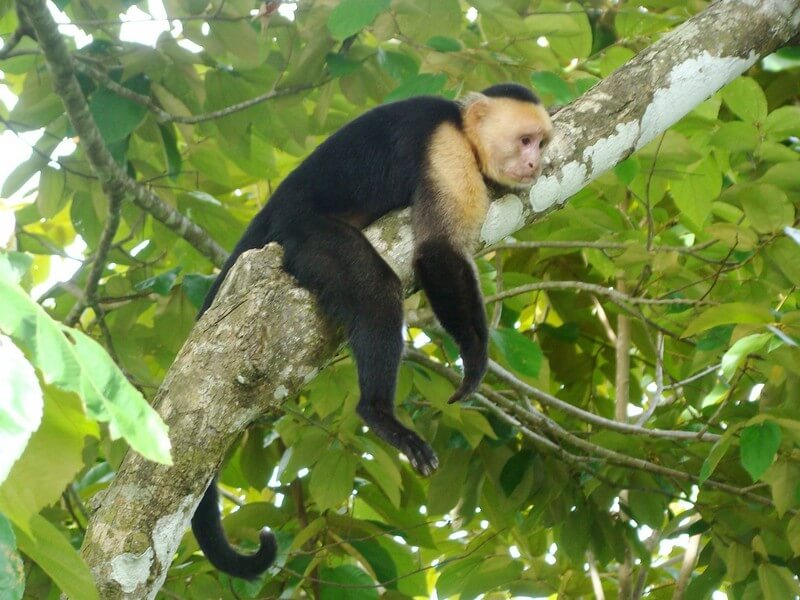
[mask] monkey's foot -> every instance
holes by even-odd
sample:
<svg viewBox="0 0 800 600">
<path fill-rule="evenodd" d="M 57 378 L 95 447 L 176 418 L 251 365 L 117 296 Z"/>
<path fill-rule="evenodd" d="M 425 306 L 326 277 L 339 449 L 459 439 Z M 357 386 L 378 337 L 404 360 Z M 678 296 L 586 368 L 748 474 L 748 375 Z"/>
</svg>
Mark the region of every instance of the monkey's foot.
<svg viewBox="0 0 800 600">
<path fill-rule="evenodd" d="M 423 476 L 430 476 L 438 467 L 438 459 L 432 448 L 418 436 L 413 432 L 406 429 L 397 441 L 396 445 L 406 456 L 414 469 Z"/>
</svg>

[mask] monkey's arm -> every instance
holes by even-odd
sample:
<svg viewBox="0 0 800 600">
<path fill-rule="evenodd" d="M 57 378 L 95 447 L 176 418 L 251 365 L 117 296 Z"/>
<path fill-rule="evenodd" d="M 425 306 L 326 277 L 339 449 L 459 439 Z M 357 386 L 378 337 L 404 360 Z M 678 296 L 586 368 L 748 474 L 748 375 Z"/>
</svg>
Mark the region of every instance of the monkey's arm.
<svg viewBox="0 0 800 600">
<path fill-rule="evenodd" d="M 482 296 L 473 262 L 464 252 L 455 248 L 445 237 L 425 240 L 417 246 L 414 259 L 414 267 L 419 280 L 440 323 L 458 344 L 464 367 L 464 379 L 449 401 L 456 402 L 475 392 L 487 369 L 488 353 L 488 331 Z"/>
</svg>

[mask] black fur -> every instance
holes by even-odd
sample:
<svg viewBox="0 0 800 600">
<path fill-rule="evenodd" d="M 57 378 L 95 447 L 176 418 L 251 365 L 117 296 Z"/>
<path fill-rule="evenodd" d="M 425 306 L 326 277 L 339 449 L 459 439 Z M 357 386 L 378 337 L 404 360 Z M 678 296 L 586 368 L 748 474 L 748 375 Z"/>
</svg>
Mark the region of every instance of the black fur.
<svg viewBox="0 0 800 600">
<path fill-rule="evenodd" d="M 350 220 L 364 226 L 391 211 L 419 202 L 436 202 L 425 177 L 428 143 L 437 128 L 448 121 L 460 129 L 462 122 L 459 104 L 438 97 L 418 97 L 377 107 L 356 119 L 328 138 L 280 184 L 263 210 L 253 220 L 222 269 L 199 314 L 206 312 L 227 272 L 243 252 L 276 241 L 284 248 L 284 269 L 316 295 L 325 315 L 344 326 L 357 366 L 361 396 L 356 410 L 373 432 L 405 454 L 418 472 L 427 476 L 439 463 L 431 447 L 396 419 L 393 408 L 396 380 L 402 352 L 403 291 L 399 279 Z M 414 265 L 439 321 L 458 343 L 464 363 L 465 379 L 450 401 L 459 400 L 476 389 L 487 367 L 487 328 L 483 305 L 474 269 L 468 257 L 442 237 L 429 237 L 416 250 Z M 250 556 L 240 555 L 228 544 L 221 526 L 215 481 L 211 483 L 192 520 L 193 531 L 205 555 L 220 570 L 241 578 L 254 578 L 270 566 L 275 556 L 275 539 L 268 531 L 262 531 L 260 551 Z M 530 91 L 513 83 L 487 88 L 485 94 L 536 102 Z"/>
<path fill-rule="evenodd" d="M 520 85 L 512 83 L 503 83 L 491 86 L 483 90 L 481 93 L 490 97 L 503 97 L 536 104 L 540 104 L 540 99 L 529 89 Z"/>
</svg>

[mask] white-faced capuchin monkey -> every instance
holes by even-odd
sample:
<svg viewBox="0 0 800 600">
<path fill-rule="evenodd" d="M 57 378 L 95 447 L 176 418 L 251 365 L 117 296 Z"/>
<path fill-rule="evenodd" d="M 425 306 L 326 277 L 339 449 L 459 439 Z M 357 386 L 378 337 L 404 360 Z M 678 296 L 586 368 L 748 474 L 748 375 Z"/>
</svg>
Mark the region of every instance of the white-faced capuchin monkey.
<svg viewBox="0 0 800 600">
<path fill-rule="evenodd" d="M 535 95 L 524 86 L 510 83 L 495 85 L 456 102 L 437 97 L 417 97 L 376 107 L 343 127 L 314 150 L 278 187 L 265 207 L 256 216 L 224 265 L 199 314 L 206 312 L 227 272 L 243 252 L 277 241 L 283 248 L 285 270 L 315 295 L 325 315 L 344 327 L 357 367 L 361 397 L 356 410 L 373 432 L 403 453 L 422 476 L 433 473 L 439 462 L 431 447 L 395 418 L 393 403 L 402 351 L 403 288 L 399 279 L 364 236 L 360 229 L 391 211 L 411 206 L 415 241 L 414 270 L 441 325 L 457 342 L 463 362 L 464 378 L 449 402 L 462 400 L 477 388 L 486 370 L 488 333 L 482 296 L 471 255 L 490 202 L 487 186 L 528 187 L 540 172 L 541 150 L 553 133 L 550 118 Z M 222 528 L 215 478 L 203 497 L 192 520 L 193 533 L 207 558 L 216 568 L 234 577 L 255 578 L 273 563 L 277 548 L 274 536 L 267 529 L 261 530 L 261 548 L 253 555 L 240 554 L 228 542 Z"/>
</svg>

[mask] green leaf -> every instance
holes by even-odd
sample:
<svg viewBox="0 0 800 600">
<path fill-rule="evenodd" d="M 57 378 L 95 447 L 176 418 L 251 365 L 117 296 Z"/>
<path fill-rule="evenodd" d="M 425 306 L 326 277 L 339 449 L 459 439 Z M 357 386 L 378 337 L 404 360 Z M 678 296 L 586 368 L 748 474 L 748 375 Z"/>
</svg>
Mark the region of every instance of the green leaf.
<svg viewBox="0 0 800 600">
<path fill-rule="evenodd" d="M 487 558 L 481 563 L 480 567 L 469 574 L 463 588 L 462 598 L 473 598 L 480 594 L 494 590 L 519 580 L 523 570 L 523 564 L 506 556 L 493 556 Z"/>
<path fill-rule="evenodd" d="M 727 189 L 723 197 L 727 201 L 741 205 L 752 227 L 759 233 L 772 233 L 792 224 L 794 220 L 794 209 L 785 192 L 775 185 L 764 183 L 758 184 L 740 184 Z"/>
<path fill-rule="evenodd" d="M 320 569 L 320 578 L 323 582 L 320 589 L 320 600 L 378 600 L 379 596 L 377 589 L 373 587 L 374 581 L 366 572 L 354 565 L 343 565 L 330 569 Z M 353 587 L 361 585 L 366 587 Z"/>
<path fill-rule="evenodd" d="M 760 133 L 755 125 L 738 121 L 732 122 L 725 122 L 720 125 L 716 133 L 711 136 L 711 143 L 716 146 L 721 147 L 731 152 L 753 151 L 760 141 Z"/>
<path fill-rule="evenodd" d="M 34 370 L 23 354 L 8 337 L 0 334 L 0 439 L 4 448 L 0 456 L 0 484 L 6 479 L 13 465 L 21 456 L 33 432 L 37 430 L 41 422 L 43 411 L 43 399 L 41 390 Z"/>
<path fill-rule="evenodd" d="M 174 125 L 169 125 L 159 124 L 159 130 L 161 135 L 167 166 L 167 173 L 174 181 L 181 172 L 182 166 L 182 157 L 177 146 L 177 140 L 174 128 Z"/>
<path fill-rule="evenodd" d="M 141 281 L 134 286 L 137 291 L 144 291 L 153 292 L 162 296 L 168 296 L 181 270 L 179 266 Z"/>
<path fill-rule="evenodd" d="M 385 102 L 391 102 L 419 95 L 434 94 L 439 92 L 443 89 L 446 82 L 446 76 L 442 74 L 438 75 L 428 74 L 419 74 L 406 79 L 401 85 L 396 88 L 385 97 Z"/>
<path fill-rule="evenodd" d="M 763 423 L 751 425 L 743 429 L 740 438 L 740 459 L 742 465 L 755 482 L 763 476 L 774 460 L 781 441 L 781 429 L 777 424 L 771 421 L 764 421 Z"/>
<path fill-rule="evenodd" d="M 444 514 L 454 507 L 459 500 L 459 494 L 452 494 L 452 490 L 459 490 L 463 489 L 467 474 L 467 470 L 471 455 L 471 451 L 452 449 L 442 456 L 442 463 L 440 467 L 431 478 L 428 488 L 427 499 L 428 514 L 435 515 Z"/>
<path fill-rule="evenodd" d="M 552 96 L 557 104 L 567 104 L 573 100 L 575 96 L 570 87 L 564 80 L 555 73 L 550 71 L 542 71 L 531 74 L 531 80 L 536 91 L 542 94 L 548 94 Z"/>
<path fill-rule="evenodd" d="M 372 567 L 378 581 L 382 582 L 386 582 L 385 586 L 389 589 L 397 589 L 398 583 L 397 578 L 398 574 L 397 567 L 390 553 L 375 540 L 359 541 L 361 540 L 354 540 L 349 542 L 361 555 L 366 563 Z"/>
<path fill-rule="evenodd" d="M 445 53 L 452 52 L 456 52 L 461 50 L 461 43 L 456 39 L 445 36 L 434 36 L 427 40 L 426 45 L 434 50 Z"/>
<path fill-rule="evenodd" d="M 342 0 L 333 10 L 328 19 L 328 28 L 336 40 L 343 40 L 357 33 L 373 22 L 378 15 L 389 7 L 390 0 Z"/>
<path fill-rule="evenodd" d="M 147 108 L 141 104 L 127 98 L 120 96 L 106 88 L 101 88 L 92 94 L 89 104 L 89 107 L 104 141 L 109 144 L 122 140 L 128 136 L 136 129 L 147 113 Z M 149 95 L 149 79 L 141 74 L 126 81 L 122 85 L 129 90 L 144 95 Z"/>
<path fill-rule="evenodd" d="M 731 111 L 744 121 L 752 123 L 762 123 L 767 115 L 767 102 L 765 94 L 759 84 L 753 79 L 749 77 L 739 77 L 721 90 L 722 99 Z"/>
<path fill-rule="evenodd" d="M 782 141 L 790 137 L 800 137 L 800 107 L 796 106 L 784 106 L 778 108 L 770 113 L 766 119 L 765 128 L 768 135 L 771 139 L 778 141 Z"/>
<path fill-rule="evenodd" d="M 787 527 L 786 532 L 794 556 L 800 556 L 800 513 L 793 516 L 790 520 Z"/>
<path fill-rule="evenodd" d="M 794 463 L 784 459 L 780 459 L 773 463 L 762 477 L 762 480 L 768 483 L 770 487 L 777 514 L 781 517 L 796 504 L 797 500 L 796 493 L 800 486 L 800 466 Z"/>
<path fill-rule="evenodd" d="M 328 53 L 326 57 L 326 62 L 329 68 L 331 74 L 335 77 L 342 77 L 351 74 L 358 70 L 363 66 L 361 61 L 353 60 L 341 55 L 333 53 Z"/>
<path fill-rule="evenodd" d="M 210 289 L 217 277 L 216 275 L 205 275 L 197 273 L 190 273 L 183 276 L 181 288 L 186 295 L 193 306 L 199 310 L 203 303 Z"/>
<path fill-rule="evenodd" d="M 688 169 L 684 177 L 672 180 L 670 186 L 671 194 L 682 214 L 686 216 L 697 229 L 701 229 L 711 210 L 711 203 L 719 194 L 722 188 L 722 175 L 713 157 L 710 156 L 697 165 Z"/>
<path fill-rule="evenodd" d="M 720 325 L 729 324 L 741 324 L 745 323 L 754 324 L 764 324 L 773 322 L 773 316 L 771 311 L 765 307 L 747 303 L 736 302 L 715 306 L 707 309 L 692 321 L 683 332 L 681 337 L 688 337 Z"/>
<path fill-rule="evenodd" d="M 748 547 L 733 541 L 728 548 L 727 554 L 724 557 L 727 569 L 727 575 L 731 582 L 736 582 L 744 580 L 750 573 L 754 564 L 753 554 L 752 550 Z"/>
<path fill-rule="evenodd" d="M 32 363 L 42 374 L 44 381 L 80 395 L 89 418 L 109 423 L 109 430 L 113 438 L 123 436 L 132 447 L 146 458 L 165 464 L 171 464 L 167 427 L 137 389 L 131 385 L 103 348 L 93 340 L 79 331 L 65 327 L 56 322 L 17 285 L 0 279 L 0 295 L 4 300 L 4 310 L 0 312 L 0 331 L 10 335 L 26 353 Z"/>
<path fill-rule="evenodd" d="M 721 364 L 722 377 L 727 381 L 731 380 L 736 370 L 746 359 L 751 354 L 759 351 L 765 347 L 768 342 L 773 338 L 772 334 L 768 333 L 766 334 L 756 334 L 744 337 L 738 340 L 722 357 Z"/>
<path fill-rule="evenodd" d="M 702 485 L 713 473 L 718 464 L 729 448 L 733 440 L 732 436 L 724 435 L 713 445 L 701 467 L 698 484 Z"/>
<path fill-rule="evenodd" d="M 309 489 L 320 510 L 338 507 L 351 494 L 358 460 L 348 452 L 337 448 L 328 451 L 313 467 L 309 484 Z"/>
<path fill-rule="evenodd" d="M 0 597 L 4 600 L 18 600 L 22 598 L 25 587 L 25 578 L 22 561 L 17 551 L 17 543 L 10 522 L 0 513 Z"/>
<path fill-rule="evenodd" d="M 33 515 L 58 501 L 63 491 L 73 478 L 84 466 L 82 453 L 87 436 L 99 438 L 99 426 L 85 416 L 80 400 L 76 395 L 62 391 L 49 385 L 45 390 L 44 413 L 40 427 L 32 436 L 20 459 L 15 463 L 6 480 L 0 486 L 0 511 L 6 514 L 17 526 L 25 528 Z"/>
<path fill-rule="evenodd" d="M 56 527 L 40 515 L 34 515 L 31 521 L 31 536 L 18 528 L 14 528 L 20 550 L 40 566 L 69 598 L 76 600 L 92 600 L 99 599 L 93 580 L 88 568 L 78 553 Z"/>
<path fill-rule="evenodd" d="M 758 578 L 763 600 L 786 600 L 792 598 L 796 598 L 800 593 L 800 585 L 795 579 L 791 571 L 784 567 L 768 564 L 762 564 L 757 567 Z"/>
<path fill-rule="evenodd" d="M 41 216 L 45 218 L 50 218 L 56 215 L 65 205 L 68 199 L 68 195 L 65 191 L 65 181 L 66 175 L 64 170 L 45 166 L 41 171 L 36 202 L 37 208 Z"/>
<path fill-rule="evenodd" d="M 514 329 L 495 329 L 490 332 L 491 340 L 497 347 L 508 364 L 513 369 L 520 374 L 533 378 L 538 376 L 543 360 L 543 354 L 538 344 Z"/>
<path fill-rule="evenodd" d="M 24 252 L 20 252 L 0 250 L 0 278 L 19 284 L 22 280 L 25 274 L 29 272 L 33 261 L 33 256 Z"/>
</svg>

